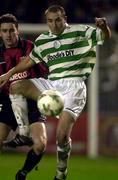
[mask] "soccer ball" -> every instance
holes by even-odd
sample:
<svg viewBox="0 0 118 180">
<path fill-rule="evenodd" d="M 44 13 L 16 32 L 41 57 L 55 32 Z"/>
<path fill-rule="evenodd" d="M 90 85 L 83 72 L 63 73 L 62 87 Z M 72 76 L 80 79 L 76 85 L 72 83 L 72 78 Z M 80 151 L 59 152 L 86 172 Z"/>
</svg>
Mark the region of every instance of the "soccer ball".
<svg viewBox="0 0 118 180">
<path fill-rule="evenodd" d="M 37 106 L 40 112 L 46 116 L 55 116 L 59 115 L 62 111 L 64 107 L 64 101 L 63 97 L 58 91 L 54 90 L 45 90 L 41 95 L 41 97 L 40 95 L 37 102 Z"/>
</svg>

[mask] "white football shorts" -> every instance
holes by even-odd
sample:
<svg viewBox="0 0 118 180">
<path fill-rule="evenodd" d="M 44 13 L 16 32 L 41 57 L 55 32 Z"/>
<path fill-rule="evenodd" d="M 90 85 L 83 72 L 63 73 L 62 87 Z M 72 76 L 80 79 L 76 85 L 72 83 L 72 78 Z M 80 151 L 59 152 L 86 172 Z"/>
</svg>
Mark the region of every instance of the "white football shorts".
<svg viewBox="0 0 118 180">
<path fill-rule="evenodd" d="M 45 90 L 49 90 L 50 89 L 59 91 L 63 96 L 64 98 L 64 111 L 68 111 L 73 116 L 75 120 L 78 118 L 84 107 L 86 102 L 86 86 L 84 82 L 81 78 L 66 78 L 53 81 L 49 80 L 50 79 L 38 78 L 32 78 L 34 79 L 30 79 L 37 88 L 42 92 Z"/>
</svg>

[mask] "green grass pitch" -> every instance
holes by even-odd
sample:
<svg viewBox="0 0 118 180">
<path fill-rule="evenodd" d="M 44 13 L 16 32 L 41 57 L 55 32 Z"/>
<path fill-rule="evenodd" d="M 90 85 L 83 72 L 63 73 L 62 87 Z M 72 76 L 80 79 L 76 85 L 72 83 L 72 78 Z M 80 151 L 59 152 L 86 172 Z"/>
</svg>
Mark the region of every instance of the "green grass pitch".
<svg viewBox="0 0 118 180">
<path fill-rule="evenodd" d="M 72 154 L 68 165 L 68 176 L 67 180 L 99 180 L 103 179 L 105 180 L 109 180 L 113 179 L 114 180 L 118 179 L 118 159 L 116 158 L 111 158 L 101 157 L 94 159 L 90 159 L 86 157 L 76 156 L 72 156 Z M 25 154 L 21 153 L 10 153 L 4 152 L 0 154 L 0 180 L 15 180 L 15 174 L 17 170 L 21 168 L 25 158 Z M 28 175 L 27 179 L 30 180 L 53 180 L 53 179 L 55 172 L 56 160 L 56 156 L 46 155 L 45 155 L 40 164 L 38 170 L 34 170 Z"/>
</svg>

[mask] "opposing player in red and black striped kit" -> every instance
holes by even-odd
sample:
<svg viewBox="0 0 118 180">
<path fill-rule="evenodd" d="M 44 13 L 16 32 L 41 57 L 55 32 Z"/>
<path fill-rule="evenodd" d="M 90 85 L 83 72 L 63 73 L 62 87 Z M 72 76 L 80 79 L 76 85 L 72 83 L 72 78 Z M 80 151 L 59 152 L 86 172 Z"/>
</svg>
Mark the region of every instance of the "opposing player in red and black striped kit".
<svg viewBox="0 0 118 180">
<path fill-rule="evenodd" d="M 39 64 L 38 66 L 34 66 L 34 68 L 24 72 L 16 74 L 10 78 L 10 81 L 1 89 L 0 90 L 0 148 L 2 148 L 3 142 L 7 137 L 11 129 L 16 130 L 18 123 L 19 125 L 19 131 L 22 136 L 28 135 L 28 125 L 30 125 L 31 132 L 33 143 L 33 145 L 30 151 L 28 152 L 26 160 L 23 167 L 26 173 L 31 171 L 38 163 L 40 160 L 45 150 L 47 139 L 45 125 L 45 119 L 40 113 L 37 108 L 36 103 L 36 102 L 29 100 L 28 99 L 28 103 L 26 103 L 26 99 L 23 97 L 18 95 L 14 96 L 9 97 L 9 86 L 12 82 L 13 83 L 18 80 L 23 79 L 34 77 L 44 76 L 48 73 L 46 66 L 43 64 Z M 4 74 L 6 72 L 18 64 L 20 60 L 20 57 L 27 56 L 30 52 L 33 47 L 33 43 L 31 41 L 22 39 L 19 37 L 18 26 L 18 22 L 16 18 L 16 17 L 11 14 L 6 14 L 0 17 L 0 35 L 2 39 L 3 42 L 0 47 L 0 75 Z M 23 115 L 24 111 L 22 111 L 22 115 L 26 116 L 28 115 L 28 119 L 26 119 L 30 121 L 24 122 L 23 120 L 27 118 L 25 117 L 24 119 L 20 119 L 19 112 L 15 108 L 15 103 L 19 103 L 21 106 L 23 110 L 26 108 L 27 109 L 24 113 L 28 113 Z M 15 176 L 17 180 L 21 180 L 25 179 L 25 174 L 19 173 Z M 12 106 L 11 108 L 11 104 L 10 97 L 12 101 Z M 13 108 L 14 112 L 13 114 L 12 108 Z M 22 58 L 21 58 L 22 61 L 24 59 Z"/>
</svg>

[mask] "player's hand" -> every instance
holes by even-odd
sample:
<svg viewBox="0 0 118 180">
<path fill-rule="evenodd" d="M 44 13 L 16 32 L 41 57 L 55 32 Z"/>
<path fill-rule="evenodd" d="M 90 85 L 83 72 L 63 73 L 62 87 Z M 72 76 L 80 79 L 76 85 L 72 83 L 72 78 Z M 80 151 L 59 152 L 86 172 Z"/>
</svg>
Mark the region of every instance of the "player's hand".
<svg viewBox="0 0 118 180">
<path fill-rule="evenodd" d="M 107 25 L 107 21 L 105 17 L 99 18 L 96 17 L 95 20 L 95 25 L 101 29 L 105 29 Z"/>
<path fill-rule="evenodd" d="M 10 77 L 9 73 L 6 73 L 0 76 L 0 87 L 3 87 L 8 81 Z"/>
</svg>

